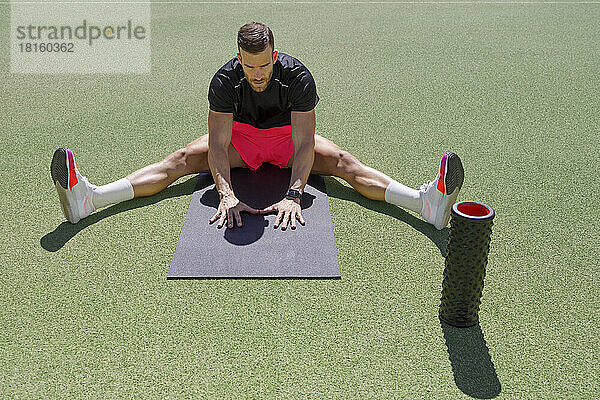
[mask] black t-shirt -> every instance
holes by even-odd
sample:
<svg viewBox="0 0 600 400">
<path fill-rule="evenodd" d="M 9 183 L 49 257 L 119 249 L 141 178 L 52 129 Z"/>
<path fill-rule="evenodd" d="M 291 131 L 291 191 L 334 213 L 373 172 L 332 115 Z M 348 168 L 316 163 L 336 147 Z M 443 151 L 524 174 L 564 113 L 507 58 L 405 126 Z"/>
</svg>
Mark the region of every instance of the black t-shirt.
<svg viewBox="0 0 600 400">
<path fill-rule="evenodd" d="M 257 128 L 264 129 L 291 124 L 291 111 L 311 111 L 319 101 L 314 80 L 308 69 L 297 59 L 283 53 L 278 53 L 277 60 L 274 64 L 272 78 L 264 92 L 255 92 L 246 81 L 242 67 L 237 58 L 234 58 L 224 65 L 213 77 L 209 89 L 208 98 L 211 111 L 233 113 L 233 120 L 251 125 Z"/>
</svg>

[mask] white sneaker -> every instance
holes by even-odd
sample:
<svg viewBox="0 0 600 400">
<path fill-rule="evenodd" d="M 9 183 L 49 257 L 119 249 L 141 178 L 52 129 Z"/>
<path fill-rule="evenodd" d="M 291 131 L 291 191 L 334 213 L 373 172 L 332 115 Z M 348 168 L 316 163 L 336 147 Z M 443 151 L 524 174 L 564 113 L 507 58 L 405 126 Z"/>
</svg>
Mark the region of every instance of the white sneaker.
<svg viewBox="0 0 600 400">
<path fill-rule="evenodd" d="M 55 185 L 61 205 L 63 213 L 66 219 L 75 224 L 95 211 L 95 208 L 92 201 L 93 186 L 88 182 L 87 178 L 81 175 L 76 167 L 72 151 L 66 147 L 62 147 L 57 149 L 54 153 L 50 168 L 52 179 Z"/>
<path fill-rule="evenodd" d="M 454 153 L 448 152 L 441 158 L 440 169 L 434 181 L 421 186 L 421 194 L 423 201 L 423 207 L 420 215 L 428 222 L 434 225 L 436 229 L 440 230 L 447 226 L 450 218 L 452 205 L 455 203 L 464 180 L 464 170 L 460 158 Z"/>
</svg>

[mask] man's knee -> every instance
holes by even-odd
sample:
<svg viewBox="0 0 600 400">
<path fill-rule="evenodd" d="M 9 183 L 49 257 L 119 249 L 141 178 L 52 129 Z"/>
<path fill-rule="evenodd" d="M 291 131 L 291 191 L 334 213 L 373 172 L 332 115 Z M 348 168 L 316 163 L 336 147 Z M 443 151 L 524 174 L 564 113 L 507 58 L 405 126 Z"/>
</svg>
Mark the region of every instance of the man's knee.
<svg viewBox="0 0 600 400">
<path fill-rule="evenodd" d="M 351 179 L 358 173 L 361 164 L 353 155 L 346 151 L 342 150 L 338 148 L 332 150 L 323 160 L 319 165 L 321 166 L 317 172 L 340 177 L 344 179 Z"/>
<path fill-rule="evenodd" d="M 190 150 L 187 148 L 181 148 L 170 155 L 163 161 L 167 174 L 171 176 L 180 176 L 188 173 L 189 166 L 189 160 Z"/>
<path fill-rule="evenodd" d="M 336 168 L 340 173 L 346 176 L 351 176 L 355 174 L 360 163 L 358 161 L 353 155 L 346 151 L 341 149 L 335 152 Z"/>
</svg>

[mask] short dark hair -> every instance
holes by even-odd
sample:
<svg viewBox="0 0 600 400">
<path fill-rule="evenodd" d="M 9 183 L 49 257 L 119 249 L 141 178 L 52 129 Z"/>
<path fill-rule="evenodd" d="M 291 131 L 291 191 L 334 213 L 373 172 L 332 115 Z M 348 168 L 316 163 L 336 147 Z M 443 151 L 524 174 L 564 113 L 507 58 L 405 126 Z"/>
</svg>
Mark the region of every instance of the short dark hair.
<svg viewBox="0 0 600 400">
<path fill-rule="evenodd" d="M 256 54 L 262 52 L 270 45 L 272 50 L 274 50 L 274 41 L 273 34 L 269 27 L 262 23 L 258 22 L 252 22 L 244 25 L 239 29 L 237 38 L 238 48 L 250 53 Z"/>
</svg>

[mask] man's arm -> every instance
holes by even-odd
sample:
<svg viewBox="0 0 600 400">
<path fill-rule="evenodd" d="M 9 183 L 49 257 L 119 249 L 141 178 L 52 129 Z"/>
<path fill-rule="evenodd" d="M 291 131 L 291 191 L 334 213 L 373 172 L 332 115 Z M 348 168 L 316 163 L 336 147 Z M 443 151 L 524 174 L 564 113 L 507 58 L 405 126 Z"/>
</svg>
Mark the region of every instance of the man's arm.
<svg viewBox="0 0 600 400">
<path fill-rule="evenodd" d="M 316 118 L 314 109 L 307 112 L 291 112 L 292 140 L 295 148 L 290 185 L 290 189 L 299 190 L 302 194 L 314 162 L 314 155 Z"/>
<path fill-rule="evenodd" d="M 233 113 L 225 113 L 209 110 L 208 120 L 209 142 L 208 158 L 209 166 L 219 194 L 221 198 L 226 195 L 233 194 L 230 177 L 230 165 L 228 155 L 228 149 L 231 141 Z"/>
<path fill-rule="evenodd" d="M 314 160 L 315 132 L 316 123 L 315 110 L 305 112 L 291 112 L 292 139 L 294 146 L 294 153 L 292 166 L 292 170 L 289 188 L 297 190 L 302 193 L 313 165 Z M 287 197 L 281 201 L 263 210 L 263 212 L 277 212 L 278 214 L 273 226 L 276 228 L 281 224 L 282 229 L 286 229 L 289 221 L 292 229 L 296 229 L 296 218 L 303 226 L 305 222 L 301 214 L 300 199 L 295 200 Z"/>
<path fill-rule="evenodd" d="M 220 203 L 216 214 L 210 220 L 210 224 L 219 219 L 218 228 L 221 228 L 226 220 L 228 221 L 228 227 L 232 229 L 235 218 L 238 227 L 242 227 L 242 222 L 240 212 L 244 211 L 255 213 L 259 211 L 249 207 L 237 199 L 232 188 L 230 176 L 230 164 L 228 154 L 232 133 L 232 128 L 233 114 L 217 112 L 209 110 L 208 122 L 209 140 L 208 160 L 210 169 L 218 192 L 220 197 Z"/>
</svg>

